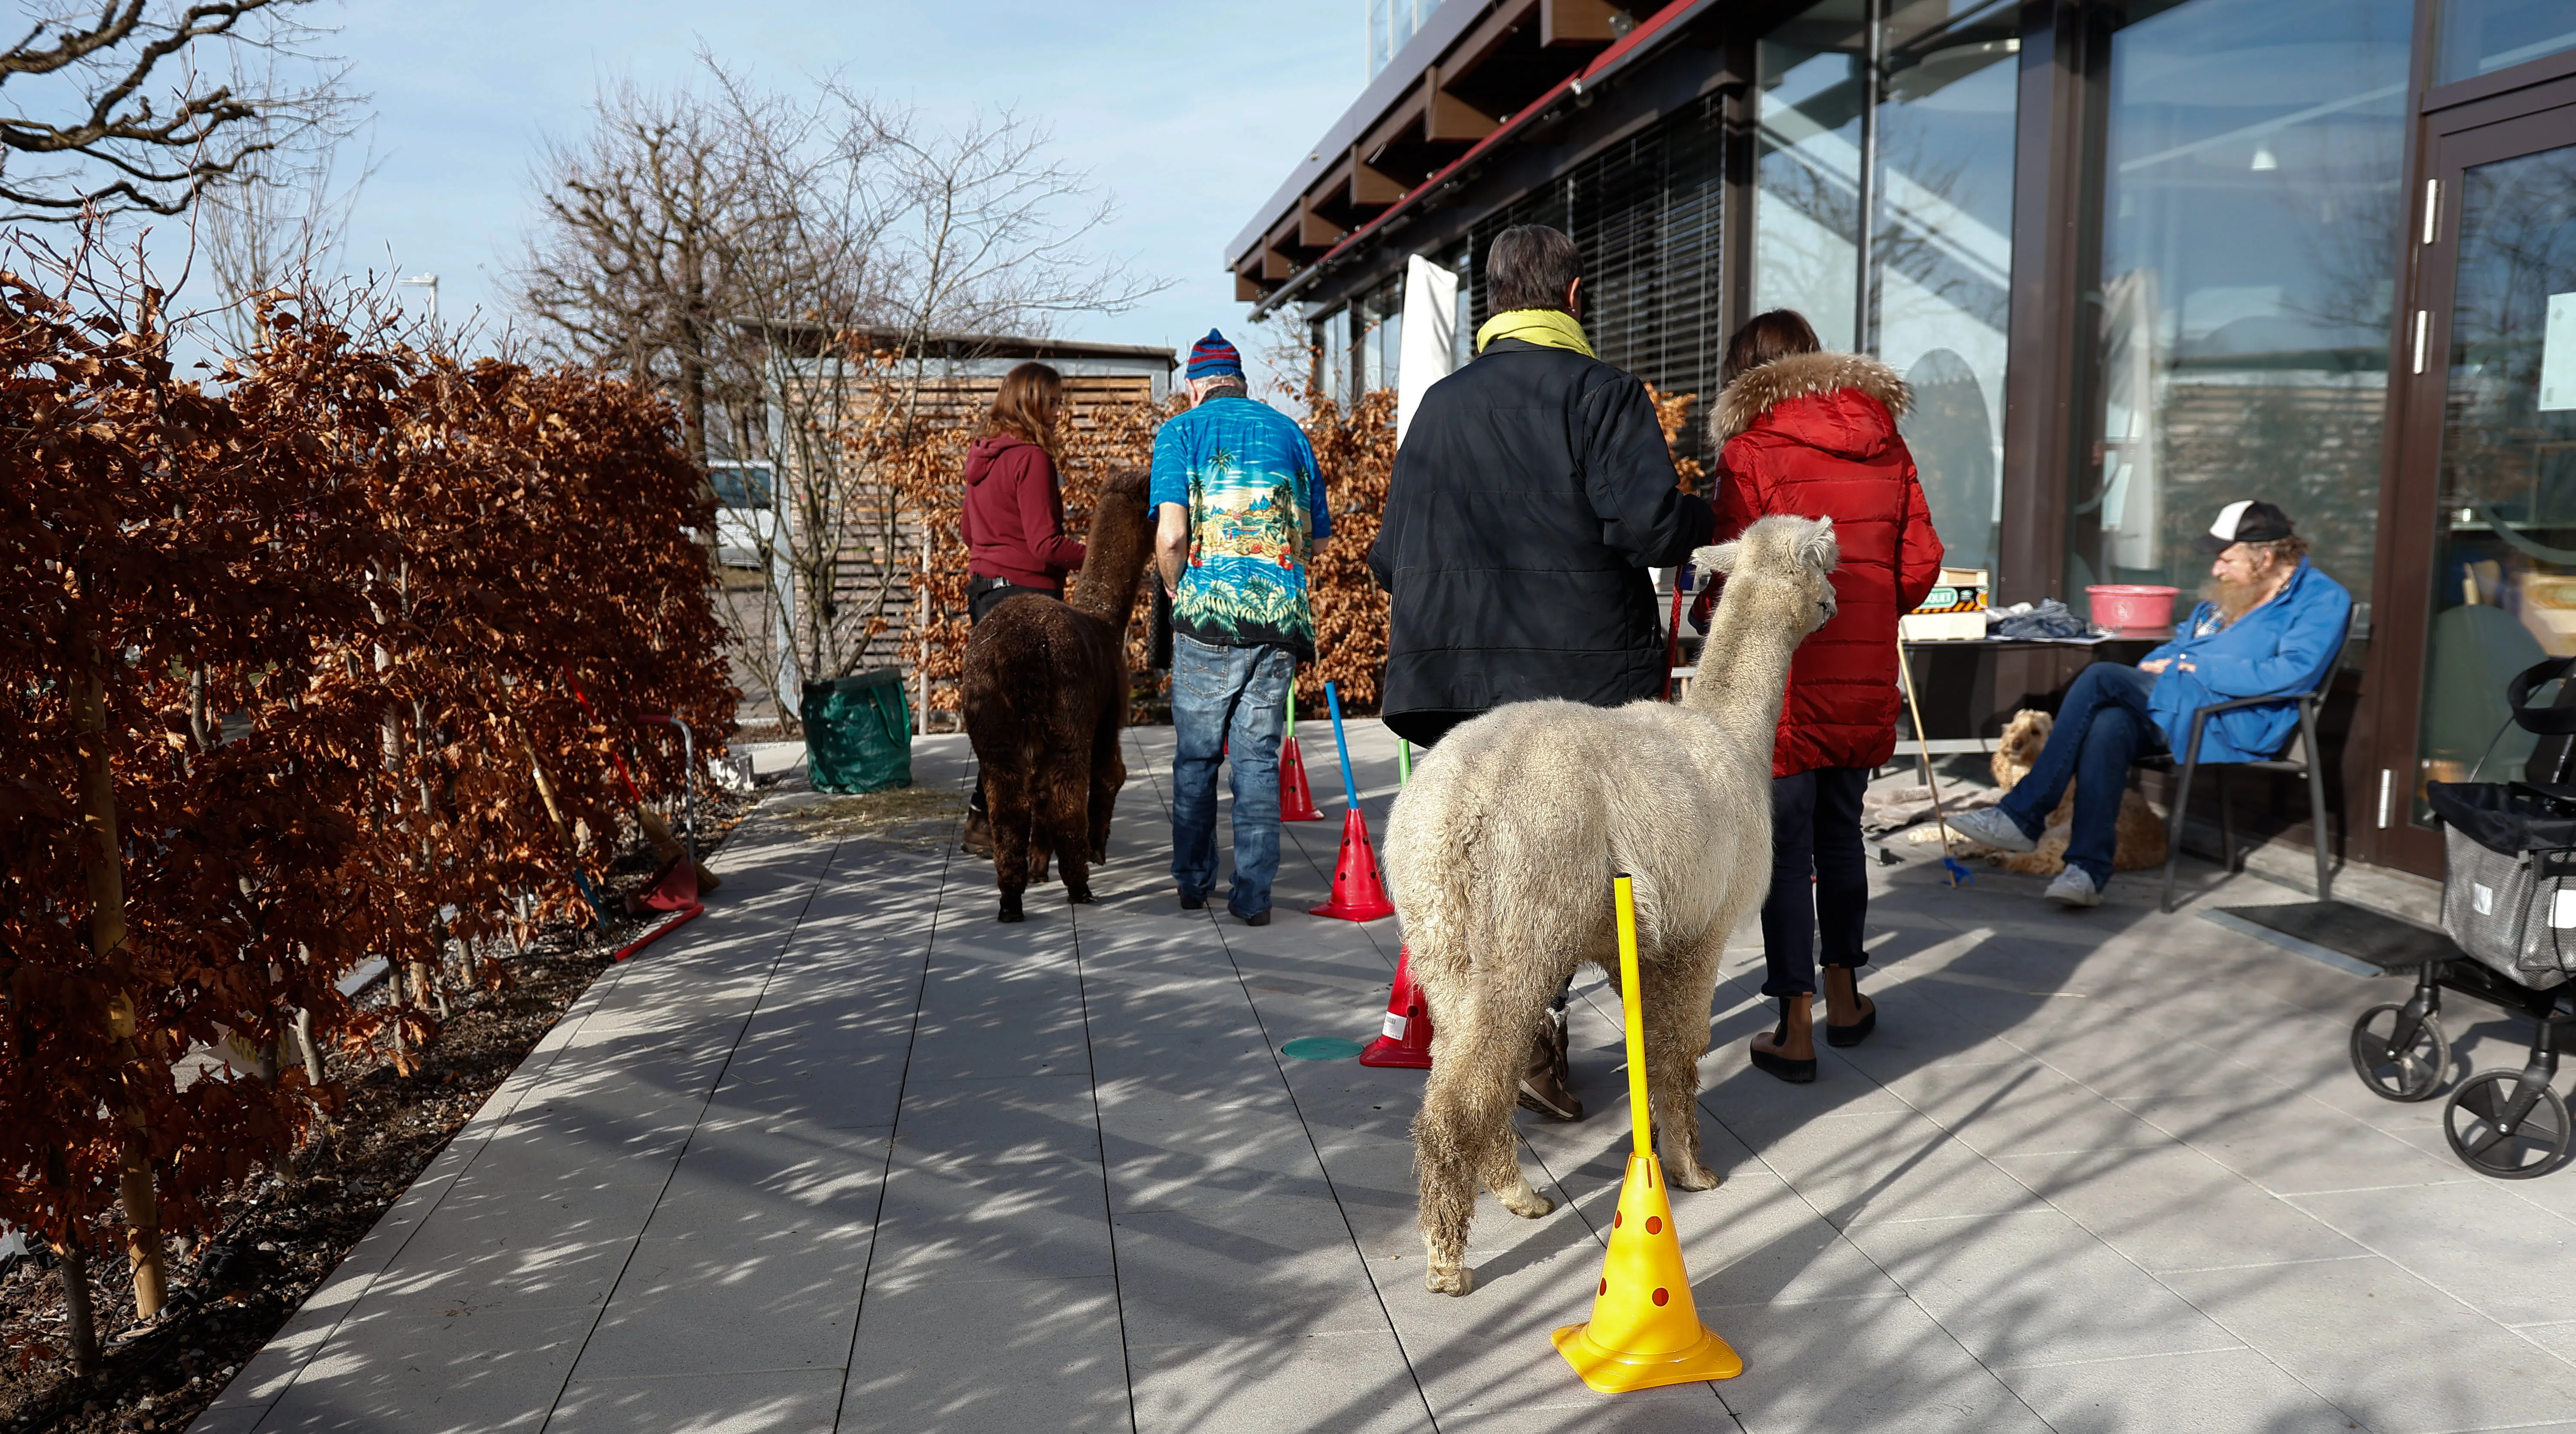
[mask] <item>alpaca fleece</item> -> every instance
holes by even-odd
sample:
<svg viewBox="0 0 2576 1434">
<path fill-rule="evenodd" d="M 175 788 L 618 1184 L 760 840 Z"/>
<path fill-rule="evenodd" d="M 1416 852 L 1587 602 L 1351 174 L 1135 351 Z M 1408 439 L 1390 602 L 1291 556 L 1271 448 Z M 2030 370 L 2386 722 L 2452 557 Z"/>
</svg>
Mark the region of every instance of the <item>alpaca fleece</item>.
<svg viewBox="0 0 2576 1434">
<path fill-rule="evenodd" d="M 1479 1182 L 1518 1215 L 1536 1219 L 1554 1208 L 1521 1173 L 1511 1119 L 1518 1076 L 1556 989 L 1585 961 L 1618 973 L 1611 878 L 1622 871 L 1634 877 L 1649 1097 L 1664 1164 L 1675 1187 L 1704 1190 L 1718 1182 L 1701 1160 L 1695 1101 L 1720 958 L 1729 930 L 1764 898 L 1770 875 L 1770 782 L 1774 729 L 1793 650 L 1835 611 L 1830 574 L 1837 555 L 1831 522 L 1780 516 L 1755 521 L 1739 540 L 1697 552 L 1700 570 L 1729 574 L 1694 682 L 1679 705 L 1647 700 L 1607 709 L 1554 700 L 1510 704 L 1456 728 L 1425 758 L 1395 803 L 1388 830 L 1385 871 L 1434 1025 L 1433 1066 L 1414 1128 L 1429 1289 L 1463 1296 L 1474 1283 L 1462 1257 Z"/>
<path fill-rule="evenodd" d="M 1146 473 L 1139 469 L 1112 477 L 1097 499 L 1081 574 L 1065 600 L 1020 595 L 1000 603 L 973 632 L 963 658 L 964 721 L 981 768 L 993 833 L 1000 922 L 1023 921 L 1023 896 L 1033 870 L 1042 880 L 1051 855 L 1060 860 L 1068 902 L 1089 904 L 1088 865 L 1104 859 L 1115 799 L 1126 775 L 1119 738 L 1131 694 L 1124 635 L 1150 545 Z"/>
</svg>

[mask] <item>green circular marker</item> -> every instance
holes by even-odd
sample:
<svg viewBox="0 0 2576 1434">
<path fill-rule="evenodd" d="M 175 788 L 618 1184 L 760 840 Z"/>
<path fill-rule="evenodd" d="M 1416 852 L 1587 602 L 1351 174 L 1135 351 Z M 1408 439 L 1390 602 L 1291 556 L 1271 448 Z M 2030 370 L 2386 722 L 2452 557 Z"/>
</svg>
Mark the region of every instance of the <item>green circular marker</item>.
<svg viewBox="0 0 2576 1434">
<path fill-rule="evenodd" d="M 1356 1058 L 1363 1049 L 1362 1043 L 1338 1037 L 1306 1037 L 1290 1041 L 1281 1048 L 1284 1054 L 1295 1059 L 1318 1061 L 1342 1060 Z"/>
</svg>

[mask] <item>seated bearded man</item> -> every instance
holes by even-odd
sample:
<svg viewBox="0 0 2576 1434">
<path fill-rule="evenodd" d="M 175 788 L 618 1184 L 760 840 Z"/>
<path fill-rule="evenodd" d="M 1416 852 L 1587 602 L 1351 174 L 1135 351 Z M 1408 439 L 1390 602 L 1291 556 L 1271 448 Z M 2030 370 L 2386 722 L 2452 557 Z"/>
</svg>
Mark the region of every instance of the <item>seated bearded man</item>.
<svg viewBox="0 0 2576 1434">
<path fill-rule="evenodd" d="M 2013 853 L 2032 850 L 2071 780 L 2077 784 L 2064 871 L 2046 890 L 2045 899 L 2070 907 L 2097 906 L 2112 872 L 2118 812 L 2130 765 L 2141 756 L 2184 749 L 2196 709 L 2223 701 L 2277 695 L 2281 702 L 2216 714 L 2204 729 L 2198 761 L 2216 763 L 2270 759 L 2279 753 L 2297 723 L 2296 696 L 2313 690 L 2339 653 L 2353 603 L 2347 590 L 2306 561 L 2308 544 L 2278 507 L 2258 500 L 2230 503 L 2196 545 L 2214 559 L 2201 602 L 2171 640 L 2132 667 L 2103 661 L 2086 668 L 2072 685 L 2037 762 L 1999 805 L 1952 819 L 1955 831 L 1985 845 Z"/>
</svg>

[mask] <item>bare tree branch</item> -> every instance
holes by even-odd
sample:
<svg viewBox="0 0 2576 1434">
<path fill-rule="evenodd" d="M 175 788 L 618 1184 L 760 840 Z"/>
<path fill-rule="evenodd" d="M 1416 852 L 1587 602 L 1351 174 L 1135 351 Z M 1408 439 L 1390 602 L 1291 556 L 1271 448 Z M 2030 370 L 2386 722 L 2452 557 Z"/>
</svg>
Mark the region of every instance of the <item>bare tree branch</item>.
<svg viewBox="0 0 2576 1434">
<path fill-rule="evenodd" d="M 178 214 L 214 185 L 251 181 L 261 166 L 290 155 L 300 162 L 346 136 L 361 98 L 344 90 L 347 66 L 308 51 L 323 31 L 290 13 L 314 0 L 211 0 L 182 7 L 168 0 L 54 0 L 17 44 L 0 54 L 0 86 L 18 85 L 0 114 L 0 217 L 16 221 L 69 221 L 85 212 Z M 208 72 L 230 76 L 230 82 L 208 83 Z"/>
</svg>

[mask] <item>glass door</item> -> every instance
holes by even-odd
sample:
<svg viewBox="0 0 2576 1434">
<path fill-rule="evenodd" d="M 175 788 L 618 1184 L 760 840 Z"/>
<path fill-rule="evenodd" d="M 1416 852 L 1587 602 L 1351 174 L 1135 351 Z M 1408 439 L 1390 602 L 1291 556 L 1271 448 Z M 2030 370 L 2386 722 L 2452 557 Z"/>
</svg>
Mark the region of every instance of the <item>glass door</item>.
<svg viewBox="0 0 2576 1434">
<path fill-rule="evenodd" d="M 2412 743 L 2387 742 L 2376 791 L 2356 791 L 2350 819 L 2360 827 L 2376 812 L 2381 862 L 2438 872 L 2439 846 L 2424 799 L 2426 782 L 2466 780 L 2483 760 L 2485 780 L 2518 775 L 2532 740 L 2507 722 L 2504 687 L 2515 673 L 2548 656 L 2576 656 L 2576 105 L 2436 138 L 2419 228 L 2418 303 L 2403 326 L 2396 373 L 2406 388 L 2399 509 L 2432 518 L 2406 525 L 2396 544 L 2397 569 L 2426 583 L 2419 628 L 2406 635 L 2418 662 L 2388 665 L 2391 678 L 2413 667 L 2417 682 L 2391 681 L 2383 708 L 2392 740 L 2411 728 Z"/>
</svg>

